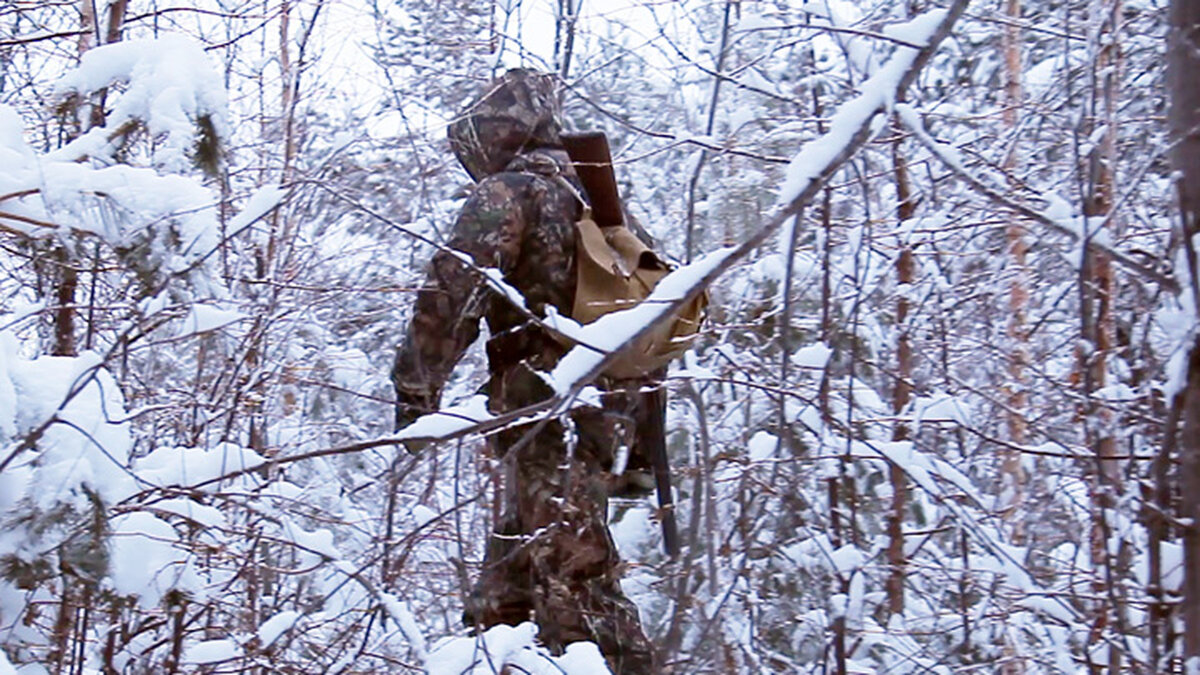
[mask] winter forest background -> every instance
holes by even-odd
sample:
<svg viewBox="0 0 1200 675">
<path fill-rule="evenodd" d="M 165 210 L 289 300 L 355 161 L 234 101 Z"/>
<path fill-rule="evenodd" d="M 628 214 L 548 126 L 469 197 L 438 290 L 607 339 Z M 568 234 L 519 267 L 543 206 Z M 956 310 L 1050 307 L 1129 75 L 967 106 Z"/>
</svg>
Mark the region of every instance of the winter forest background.
<svg viewBox="0 0 1200 675">
<path fill-rule="evenodd" d="M 673 672 L 1169 672 L 1200 653 L 1200 539 L 1184 554 L 1200 494 L 1200 355 L 1187 360 L 1197 335 L 1196 238 L 1182 236 L 1168 129 L 1169 88 L 1168 0 L 977 0 L 938 11 L 924 0 L 719 1 L 475 0 L 8 0 L 0 13 L 0 673 L 399 672 L 596 672 L 603 665 L 587 644 L 555 658 L 537 649 L 528 626 L 467 638 L 458 616 L 495 513 L 498 473 L 479 433 L 460 432 L 412 456 L 379 439 L 392 432 L 390 361 L 432 247 L 448 232 L 470 184 L 444 142 L 445 124 L 489 77 L 518 64 L 562 74 L 569 127 L 608 132 L 627 204 L 675 260 L 708 265 L 683 281 L 714 277 L 710 321 L 695 350 L 671 369 L 668 429 L 684 554 L 666 560 L 651 499 L 614 501 L 612 527 L 628 567 L 624 583 Z M 442 405 L 470 400 L 486 372 L 479 344 L 459 367 Z"/>
</svg>

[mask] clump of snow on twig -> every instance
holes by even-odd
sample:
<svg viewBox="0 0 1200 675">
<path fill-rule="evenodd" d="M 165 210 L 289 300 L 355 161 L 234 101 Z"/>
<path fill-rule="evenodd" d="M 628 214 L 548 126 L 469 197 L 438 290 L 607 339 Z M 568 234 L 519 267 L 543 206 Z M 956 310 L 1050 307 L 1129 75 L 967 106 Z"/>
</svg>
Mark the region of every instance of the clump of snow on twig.
<svg viewBox="0 0 1200 675">
<path fill-rule="evenodd" d="M 517 626 L 498 625 L 475 637 L 462 637 L 448 638 L 438 642 L 429 655 L 426 665 L 428 675 L 491 675 L 510 665 L 518 671 L 541 675 L 603 675 L 611 673 L 597 646 L 590 642 L 579 642 L 568 645 L 563 656 L 554 656 L 536 642 L 537 625 L 528 621 Z"/>
<path fill-rule="evenodd" d="M 83 54 L 78 67 L 59 80 L 58 91 L 64 95 L 84 95 L 107 88 L 119 82 L 129 83 L 107 114 L 106 126 L 91 132 L 72 144 L 74 150 L 86 150 L 85 154 L 92 155 L 103 151 L 102 139 L 107 139 L 114 131 L 132 122 L 144 123 L 150 134 L 161 140 L 152 153 L 155 165 L 169 171 L 181 171 L 187 168 L 198 122 L 207 119 L 219 136 L 227 135 L 226 97 L 222 81 L 200 44 L 183 35 L 165 34 L 156 38 L 124 41 L 100 46 Z"/>
</svg>

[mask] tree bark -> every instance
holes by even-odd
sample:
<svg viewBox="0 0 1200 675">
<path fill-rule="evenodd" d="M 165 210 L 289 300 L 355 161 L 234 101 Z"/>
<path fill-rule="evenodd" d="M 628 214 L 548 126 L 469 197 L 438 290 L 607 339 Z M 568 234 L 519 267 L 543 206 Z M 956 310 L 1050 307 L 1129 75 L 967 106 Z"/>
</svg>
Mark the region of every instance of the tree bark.
<svg viewBox="0 0 1200 675">
<path fill-rule="evenodd" d="M 1014 214 L 1006 229 L 1006 235 L 1010 265 L 1009 310 L 1007 333 L 1010 340 L 1008 359 L 1008 381 L 1004 387 L 1007 407 L 1006 424 L 1010 445 L 1002 450 L 1001 471 L 1002 479 L 1000 509 L 1009 527 L 1009 534 L 1013 542 L 1019 544 L 1024 543 L 1024 526 L 1019 517 L 1026 482 L 1020 453 L 1014 446 L 1024 445 L 1027 438 L 1027 424 L 1025 414 L 1028 404 L 1027 386 L 1028 340 L 1026 321 L 1029 293 L 1026 283 L 1028 243 L 1025 238 L 1025 226 Z M 1003 120 L 1012 138 L 1002 166 L 1011 180 L 1018 167 L 1018 114 L 1023 98 L 1021 78 L 1021 0 L 1005 0 L 1005 14 L 1012 21 L 1005 26 L 1003 45 L 1005 69 L 1005 94 Z"/>
<path fill-rule="evenodd" d="M 1185 628 L 1184 649 L 1185 659 L 1200 659 L 1200 336 L 1192 346 L 1188 364 L 1187 385 L 1184 395 L 1184 401 L 1180 468 L 1181 472 L 1181 514 L 1186 524 L 1183 537 L 1184 549 L 1184 583 L 1182 609 Z M 1200 215 L 1193 211 L 1193 217 Z"/>
<path fill-rule="evenodd" d="M 1110 516 L 1121 490 L 1120 463 L 1116 458 L 1115 420 L 1111 408 L 1096 397 L 1108 384 L 1108 361 L 1115 345 L 1115 323 L 1113 311 L 1116 284 L 1112 258 L 1105 250 L 1085 253 L 1081 273 L 1081 347 L 1078 353 L 1084 400 L 1084 436 L 1094 456 L 1091 486 L 1092 522 L 1090 553 L 1095 574 L 1093 589 L 1098 598 L 1106 598 L 1096 604 L 1090 641 L 1094 644 L 1102 640 L 1114 621 L 1120 627 L 1124 611 L 1115 582 L 1115 558 L 1109 554 Z M 1118 40 L 1121 0 L 1093 0 L 1089 11 L 1097 26 L 1093 89 L 1093 110 L 1089 127 L 1105 130 L 1098 144 L 1084 160 L 1088 178 L 1088 191 L 1083 200 L 1083 212 L 1089 219 L 1084 238 L 1095 237 L 1097 224 L 1106 220 L 1110 229 L 1116 229 L 1116 219 L 1109 215 L 1114 206 L 1116 153 L 1118 74 L 1120 64 Z M 1119 673 L 1123 656 L 1117 641 L 1109 641 L 1108 670 Z"/>
<path fill-rule="evenodd" d="M 911 244 L 902 240 L 896 264 L 898 290 L 896 302 L 897 358 L 897 376 L 893 392 L 892 412 L 898 416 L 908 407 L 912 396 L 914 367 L 913 354 L 908 328 L 908 317 L 912 305 L 907 293 L 915 281 L 915 260 Z M 892 490 L 892 496 L 887 524 L 888 545 L 887 556 L 890 570 L 886 585 L 889 613 L 893 615 L 903 614 L 905 563 L 903 524 L 907 499 L 907 484 L 903 468 L 889 462 L 889 480 Z M 901 126 L 897 120 L 894 126 L 897 134 L 893 149 L 893 162 L 897 196 L 897 215 L 901 231 L 904 223 L 913 217 L 915 210 L 907 161 L 901 149 Z M 893 428 L 893 441 L 909 441 L 910 431 L 907 424 L 901 421 Z"/>
<path fill-rule="evenodd" d="M 113 0 L 108 9 L 108 22 L 105 37 L 105 44 L 109 44 L 114 43 L 120 40 L 123 26 L 128 5 L 128 0 Z"/>
<path fill-rule="evenodd" d="M 1200 4 L 1192 0 L 1172 0 L 1169 12 L 1167 71 L 1170 137 L 1173 144 L 1172 161 L 1180 202 L 1182 244 L 1188 264 L 1195 315 L 1200 320 L 1200 282 L 1197 277 L 1197 240 L 1200 235 L 1200 88 L 1195 86 L 1195 74 L 1200 68 Z M 1182 428 L 1179 445 L 1181 478 L 1180 491 L 1180 515 L 1184 526 L 1184 585 L 1181 609 L 1184 625 L 1184 659 L 1200 659 L 1200 335 L 1194 339 L 1187 365 L 1187 382 L 1183 393 Z"/>
<path fill-rule="evenodd" d="M 1028 377 L 1027 372 L 1029 358 L 1028 331 L 1026 318 L 1029 301 L 1027 256 L 1029 245 L 1025 237 L 1025 225 L 1019 215 L 1013 213 L 1006 227 L 1006 238 L 1009 272 L 1007 381 L 1002 388 L 1006 405 L 1005 418 L 1008 444 L 1001 449 L 1000 466 L 1001 486 L 997 505 L 1007 529 L 1007 535 L 1014 544 L 1020 545 L 1026 542 L 1024 515 L 1026 480 L 1020 448 L 1027 442 Z M 1023 101 L 1021 44 L 1023 36 L 1020 25 L 1022 10 L 1021 0 L 1004 0 L 1004 14 L 1010 21 L 1005 25 L 1002 42 L 1005 92 L 1002 118 L 1009 135 L 1009 146 L 1001 167 L 1011 186 L 1016 183 L 1019 166 L 1019 114 Z M 1002 672 L 1006 675 L 1021 675 L 1026 669 L 1018 647 L 1006 631 Z"/>
<path fill-rule="evenodd" d="M 75 298 L 78 285 L 78 271 L 67 246 L 63 244 L 57 248 L 55 269 L 57 273 L 57 284 L 55 288 L 56 305 L 54 312 L 54 342 L 51 354 L 57 356 L 74 356 L 78 354 L 75 333 Z"/>
</svg>

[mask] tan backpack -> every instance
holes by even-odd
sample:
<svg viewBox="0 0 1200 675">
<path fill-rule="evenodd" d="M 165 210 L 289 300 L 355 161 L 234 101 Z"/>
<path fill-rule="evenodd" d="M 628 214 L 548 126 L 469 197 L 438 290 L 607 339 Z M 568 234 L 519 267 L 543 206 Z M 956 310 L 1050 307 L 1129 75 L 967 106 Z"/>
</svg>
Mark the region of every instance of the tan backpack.
<svg viewBox="0 0 1200 675">
<path fill-rule="evenodd" d="M 577 237 L 577 284 L 571 318 L 583 325 L 612 312 L 632 307 L 646 299 L 657 285 L 673 269 L 624 225 L 600 227 L 592 217 L 590 209 L 584 209 L 583 217 L 576 223 Z M 669 318 L 662 321 L 622 353 L 621 357 L 605 370 L 606 375 L 619 379 L 643 377 L 665 366 L 670 360 L 686 351 L 698 334 L 706 314 L 708 299 L 705 292 L 684 305 Z"/>
</svg>

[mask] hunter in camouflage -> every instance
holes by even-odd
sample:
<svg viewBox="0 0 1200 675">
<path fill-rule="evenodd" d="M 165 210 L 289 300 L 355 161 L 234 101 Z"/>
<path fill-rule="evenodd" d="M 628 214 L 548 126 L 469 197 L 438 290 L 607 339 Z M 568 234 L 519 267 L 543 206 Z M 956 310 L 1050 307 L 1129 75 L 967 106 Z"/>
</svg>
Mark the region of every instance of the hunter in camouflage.
<svg viewBox="0 0 1200 675">
<path fill-rule="evenodd" d="M 490 441 L 506 466 L 503 516 L 489 542 L 481 575 L 465 605 L 464 622 L 486 628 L 501 623 L 513 625 L 532 619 L 540 626 L 539 639 L 556 653 L 572 642 L 586 640 L 597 643 L 616 674 L 656 673 L 652 648 L 641 629 L 636 607 L 619 589 L 620 561 L 606 523 L 615 447 L 627 441 L 628 416 L 634 396 L 610 393 L 603 412 L 591 409 L 571 414 L 572 430 L 561 420 L 500 431 Z M 516 69 L 495 80 L 449 129 L 450 144 L 463 166 L 477 182 L 456 223 L 447 247 L 468 254 L 478 267 L 498 269 L 524 296 L 527 307 L 540 317 L 548 305 L 569 316 L 574 298 L 575 222 L 582 211 L 574 174 L 559 141 L 559 103 L 552 77 Z M 450 253 L 438 252 L 432 260 L 406 334 L 397 351 L 393 375 L 397 396 L 397 428 L 438 407 L 441 389 L 457 361 L 478 335 L 480 318 L 488 321 L 489 406 L 499 414 L 550 398 L 554 394 L 540 374 L 551 370 L 565 351 L 559 343 L 483 283 L 481 275 Z"/>
</svg>

